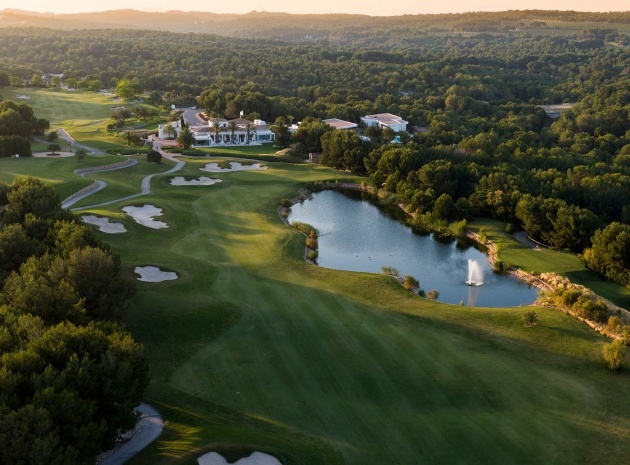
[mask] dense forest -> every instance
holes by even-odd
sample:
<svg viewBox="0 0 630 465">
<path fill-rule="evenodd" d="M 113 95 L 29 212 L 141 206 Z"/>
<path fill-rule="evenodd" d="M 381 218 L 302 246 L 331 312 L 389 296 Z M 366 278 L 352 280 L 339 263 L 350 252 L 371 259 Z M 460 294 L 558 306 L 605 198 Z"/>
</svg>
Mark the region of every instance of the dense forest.
<svg viewBox="0 0 630 465">
<path fill-rule="evenodd" d="M 133 409 L 141 402 L 148 380 L 148 360 L 142 345 L 136 343 L 130 333 L 120 322 L 134 289 L 132 284 L 122 276 L 119 259 L 99 239 L 94 231 L 61 207 L 60 199 L 53 188 L 34 178 L 19 178 L 10 185 L 0 184 L 0 464 L 93 464 L 98 453 L 112 447 L 119 432 L 133 427 L 138 419 Z"/>
<path fill-rule="evenodd" d="M 87 89 L 112 88 L 124 78 L 151 95 L 151 99 L 188 106 L 199 105 L 209 114 L 233 119 L 242 111 L 251 118 L 258 117 L 285 128 L 288 122 L 305 121 L 296 135 L 306 151 L 322 151 L 322 163 L 364 175 L 415 214 L 417 228 L 449 231 L 449 226 L 478 215 L 506 220 L 509 232 L 523 227 L 532 238 L 558 249 L 583 254 L 590 267 L 621 284 L 630 284 L 630 241 L 627 237 L 630 218 L 630 51 L 627 34 L 614 27 L 584 29 L 568 33 L 563 29 L 547 30 L 545 34 L 533 30 L 460 33 L 452 26 L 490 21 L 519 21 L 529 25 L 541 12 L 508 12 L 491 14 L 445 15 L 439 18 L 405 17 L 396 26 L 387 18 L 335 16 L 327 28 L 342 31 L 347 21 L 355 21 L 357 35 L 338 42 L 228 38 L 211 35 L 129 30 L 59 31 L 47 29 L 0 29 L 0 59 L 10 84 L 39 86 L 62 85 Z M 401 144 L 390 144 L 394 134 L 367 129 L 368 140 L 320 127 L 316 118 L 336 117 L 359 123 L 360 115 L 391 112 L 409 121 L 409 132 L 400 136 Z M 612 15 L 547 12 L 546 21 L 596 21 L 623 25 L 627 15 Z M 576 105 L 553 121 L 539 104 L 570 102 Z M 447 33 L 427 33 L 428 24 L 442 27 L 449 20 L 453 24 Z M 423 22 L 423 28 L 401 27 L 406 22 Z M 608 226 L 616 231 L 614 242 L 597 239 L 611 236 Z M 324 28 L 315 17 L 310 17 L 313 27 Z"/>
</svg>

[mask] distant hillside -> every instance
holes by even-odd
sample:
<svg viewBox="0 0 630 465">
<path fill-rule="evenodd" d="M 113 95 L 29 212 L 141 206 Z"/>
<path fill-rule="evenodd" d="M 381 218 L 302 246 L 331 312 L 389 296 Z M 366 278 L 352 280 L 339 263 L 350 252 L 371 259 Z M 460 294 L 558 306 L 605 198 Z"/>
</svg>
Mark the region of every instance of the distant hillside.
<svg viewBox="0 0 630 465">
<path fill-rule="evenodd" d="M 389 17 L 374 17 L 362 15 L 296 15 L 284 13 L 252 12 L 245 14 L 219 14 L 204 12 L 145 12 L 131 9 L 123 10 L 113 10 L 95 13 L 66 14 L 36 13 L 12 9 L 0 10 L 0 27 L 42 27 L 60 29 L 132 29 L 155 30 L 183 33 L 205 33 L 233 37 L 266 38 L 294 41 L 328 40 L 333 43 L 358 42 L 365 36 L 381 32 L 386 36 L 407 36 L 411 31 L 415 35 L 461 32 L 466 33 L 504 33 L 529 31 L 604 29 L 630 32 L 630 12 L 602 13 L 593 13 L 533 10 L 475 13 L 426 15 L 409 15 Z"/>
</svg>

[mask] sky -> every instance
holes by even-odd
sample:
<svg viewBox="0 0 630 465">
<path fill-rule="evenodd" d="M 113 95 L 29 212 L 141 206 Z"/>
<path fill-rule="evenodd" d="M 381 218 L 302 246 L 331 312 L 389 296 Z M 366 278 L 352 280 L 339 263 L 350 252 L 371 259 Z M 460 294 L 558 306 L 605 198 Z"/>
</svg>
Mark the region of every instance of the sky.
<svg viewBox="0 0 630 465">
<path fill-rule="evenodd" d="M 531 9 L 593 11 L 630 11 L 630 0 L 467 0 L 443 0 L 439 1 L 415 0 L 399 0 L 388 2 L 381 0 L 321 0 L 317 1 L 283 0 L 194 1 L 184 2 L 174 2 L 170 0 L 95 0 L 0 0 L 0 10 L 8 8 L 39 12 L 65 13 L 88 12 L 131 8 L 143 11 L 167 11 L 171 10 L 192 11 L 206 11 L 216 13 L 246 13 L 252 10 L 309 14 L 314 13 L 350 13 L 383 16 L 409 14 L 450 13 L 477 11 L 498 11 Z"/>
</svg>

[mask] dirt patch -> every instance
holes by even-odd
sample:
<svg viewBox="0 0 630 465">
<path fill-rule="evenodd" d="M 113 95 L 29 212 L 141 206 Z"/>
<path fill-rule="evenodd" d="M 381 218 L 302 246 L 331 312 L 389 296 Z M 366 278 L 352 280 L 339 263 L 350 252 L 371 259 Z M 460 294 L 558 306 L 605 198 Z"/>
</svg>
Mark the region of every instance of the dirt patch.
<svg viewBox="0 0 630 465">
<path fill-rule="evenodd" d="M 238 461 L 232 463 L 232 465 L 282 465 L 280 461 L 273 456 L 260 452 L 254 452 L 248 457 L 239 459 Z M 231 465 L 222 455 L 215 452 L 211 452 L 202 456 L 197 459 L 199 465 Z"/>
</svg>

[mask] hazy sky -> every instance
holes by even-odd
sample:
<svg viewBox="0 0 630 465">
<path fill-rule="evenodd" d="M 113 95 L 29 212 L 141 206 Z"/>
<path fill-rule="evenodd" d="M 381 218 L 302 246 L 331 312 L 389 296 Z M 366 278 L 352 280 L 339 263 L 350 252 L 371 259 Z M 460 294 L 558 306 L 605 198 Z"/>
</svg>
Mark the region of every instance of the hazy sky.
<svg viewBox="0 0 630 465">
<path fill-rule="evenodd" d="M 146 11 L 166 11 L 175 9 L 185 11 L 206 11 L 218 13 L 245 13 L 253 10 L 264 11 L 282 11 L 292 13 L 356 13 L 372 15 L 386 15 L 463 12 L 476 11 L 496 11 L 532 9 L 591 11 L 630 11 L 630 0 L 468 0 L 444 0 L 438 1 L 406 0 L 388 1 L 378 0 L 323 0 L 315 1 L 293 0 L 216 0 L 175 2 L 171 0 L 66 0 L 0 0 L 0 9 L 11 8 L 40 12 L 67 13 L 131 8 Z"/>
</svg>

